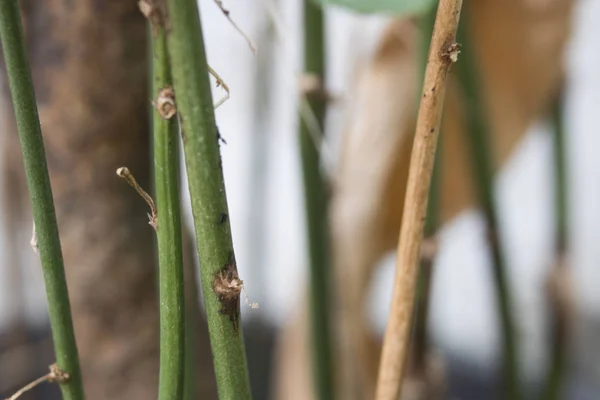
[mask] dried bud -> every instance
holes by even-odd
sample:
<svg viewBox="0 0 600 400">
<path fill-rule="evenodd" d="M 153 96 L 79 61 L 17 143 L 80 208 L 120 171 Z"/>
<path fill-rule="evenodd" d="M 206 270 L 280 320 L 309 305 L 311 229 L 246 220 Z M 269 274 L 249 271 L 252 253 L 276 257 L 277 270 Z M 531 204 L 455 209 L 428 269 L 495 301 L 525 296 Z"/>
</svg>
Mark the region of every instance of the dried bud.
<svg viewBox="0 0 600 400">
<path fill-rule="evenodd" d="M 167 120 L 173 117 L 177 112 L 175 101 L 175 94 L 173 88 L 168 86 L 159 91 L 156 101 L 153 101 L 153 104 L 156 109 L 161 117 L 162 118 Z"/>
</svg>

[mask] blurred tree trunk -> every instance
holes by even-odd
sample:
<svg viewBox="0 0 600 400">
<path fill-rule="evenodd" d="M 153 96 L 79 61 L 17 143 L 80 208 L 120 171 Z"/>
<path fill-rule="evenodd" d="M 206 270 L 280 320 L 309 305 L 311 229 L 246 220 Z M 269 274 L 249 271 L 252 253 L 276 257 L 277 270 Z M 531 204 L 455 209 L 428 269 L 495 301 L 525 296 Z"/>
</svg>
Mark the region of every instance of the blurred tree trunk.
<svg viewBox="0 0 600 400">
<path fill-rule="evenodd" d="M 57 213 L 87 399 L 156 399 L 158 376 L 159 341 L 155 246 L 154 232 L 148 224 L 145 204 L 136 192 L 114 174 L 117 168 L 126 164 L 144 189 L 151 189 L 150 161 L 148 53 L 146 22 L 138 10 L 136 1 L 58 0 L 22 0 L 21 4 L 28 47 Z M 15 214 L 15 208 L 27 198 L 13 116 L 5 120 L 4 169 L 5 182 L 13 186 L 4 190 L 10 219 L 25 221 L 29 216 Z M 194 339 L 197 354 L 208 366 L 202 369 L 203 376 L 195 386 L 198 391 L 193 398 L 216 398 L 206 327 L 204 323 L 199 336 Z"/>
</svg>

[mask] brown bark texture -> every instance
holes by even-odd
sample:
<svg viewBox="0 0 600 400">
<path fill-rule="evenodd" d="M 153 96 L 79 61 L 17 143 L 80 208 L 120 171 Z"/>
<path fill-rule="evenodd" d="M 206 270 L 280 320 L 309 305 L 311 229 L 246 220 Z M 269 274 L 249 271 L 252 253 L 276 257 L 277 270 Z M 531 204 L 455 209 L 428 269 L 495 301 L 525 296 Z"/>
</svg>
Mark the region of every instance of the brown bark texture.
<svg viewBox="0 0 600 400">
<path fill-rule="evenodd" d="M 334 175 L 331 209 L 334 267 L 336 271 L 337 365 L 339 397 L 348 400 L 371 399 L 374 394 L 380 345 L 369 324 L 366 310 L 372 274 L 382 257 L 395 248 L 401 222 L 420 87 L 417 65 L 419 56 L 417 26 L 411 21 L 398 19 L 391 23 L 383 34 L 372 59 L 357 74 L 349 101 L 348 117 L 337 169 Z M 469 10 L 469 28 L 474 53 L 479 64 L 485 107 L 489 120 L 496 168 L 500 169 L 508 159 L 530 125 L 546 112 L 559 87 L 563 71 L 562 59 L 570 31 L 573 0 L 481 0 L 464 3 Z M 465 131 L 466 125 L 462 87 L 451 75 L 448 85 L 441 130 L 440 214 L 444 223 L 476 203 Z M 308 352 L 298 353 L 299 342 L 309 340 L 303 333 L 308 320 L 290 322 L 281 341 L 278 370 L 280 375 L 276 387 L 277 399 L 311 399 L 310 382 L 286 376 L 310 367 Z"/>
<path fill-rule="evenodd" d="M 126 165 L 143 188 L 151 190 L 150 157 L 148 51 L 146 21 L 140 13 L 136 1 L 62 0 L 22 0 L 21 4 L 28 52 L 33 76 L 61 239 L 74 322 L 87 399 L 149 399 L 157 396 L 159 342 L 155 239 L 153 230 L 148 223 L 146 205 L 136 192 L 115 175 L 116 168 Z M 17 208 L 27 197 L 14 119 L 7 113 L 3 138 L 3 166 L 5 203 L 13 221 L 26 221 L 31 217 L 27 207 Z M 216 398 L 206 326 L 202 324 L 194 340 L 197 353 L 206 367 L 195 380 L 198 398 Z M 5 90 L 4 95 L 6 106 L 9 93 Z"/>
</svg>

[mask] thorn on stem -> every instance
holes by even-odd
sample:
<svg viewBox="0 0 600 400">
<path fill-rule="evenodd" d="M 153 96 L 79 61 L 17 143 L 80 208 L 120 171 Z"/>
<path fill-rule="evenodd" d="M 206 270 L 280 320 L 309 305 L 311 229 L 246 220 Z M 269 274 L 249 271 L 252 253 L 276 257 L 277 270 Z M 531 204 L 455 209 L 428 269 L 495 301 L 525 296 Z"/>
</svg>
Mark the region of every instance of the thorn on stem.
<svg viewBox="0 0 600 400">
<path fill-rule="evenodd" d="M 118 176 L 126 180 L 129 185 L 134 188 L 139 195 L 146 201 L 151 210 L 151 214 L 147 214 L 149 219 L 149 223 L 154 229 L 156 232 L 158 229 L 158 223 L 157 210 L 154 202 L 150 195 L 139 186 L 139 185 L 127 167 L 119 167 L 116 172 Z"/>
<path fill-rule="evenodd" d="M 218 128 L 217 126 L 217 141 L 222 143 L 226 145 L 227 145 L 227 142 L 220 133 L 219 129 Z"/>
</svg>

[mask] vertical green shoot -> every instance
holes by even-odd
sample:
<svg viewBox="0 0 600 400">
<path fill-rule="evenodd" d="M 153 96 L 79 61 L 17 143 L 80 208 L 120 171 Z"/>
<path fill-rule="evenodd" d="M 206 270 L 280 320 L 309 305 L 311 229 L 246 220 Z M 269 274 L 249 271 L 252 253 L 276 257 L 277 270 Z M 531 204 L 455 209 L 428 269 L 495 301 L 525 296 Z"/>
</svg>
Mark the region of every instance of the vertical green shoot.
<svg viewBox="0 0 600 400">
<path fill-rule="evenodd" d="M 550 362 L 541 396 L 541 400 L 557 400 L 562 397 L 568 358 L 568 345 L 570 334 L 570 325 L 569 304 L 565 304 L 566 297 L 559 290 L 571 290 L 568 281 L 558 282 L 568 275 L 568 266 L 566 260 L 567 245 L 568 240 L 567 203 L 567 169 L 564 128 L 563 113 L 563 94 L 561 93 L 552 108 L 552 124 L 554 159 L 555 193 L 555 217 L 556 223 L 555 244 L 555 264 L 549 272 L 550 277 L 549 284 L 548 299 L 551 323 L 549 348 L 550 354 Z"/>
<path fill-rule="evenodd" d="M 306 225 L 310 270 L 310 302 L 313 373 L 317 398 L 321 400 L 334 399 L 334 384 L 332 360 L 330 316 L 331 301 L 331 286 L 330 281 L 331 269 L 329 251 L 328 198 L 325 179 L 322 173 L 318 145 L 304 119 L 300 117 L 300 132 L 299 137 L 305 196 Z M 323 12 L 322 8 L 311 0 L 304 0 L 304 71 L 306 79 L 317 83 L 315 90 L 305 93 L 309 106 L 314 114 L 322 132 L 326 110 L 326 93 L 324 89 L 325 59 L 325 48 Z"/>
<path fill-rule="evenodd" d="M 184 150 L 200 266 L 200 270 L 219 397 L 223 400 L 245 400 L 251 397 L 240 315 L 240 295 L 243 284 L 238 274 L 233 247 L 219 145 L 219 133 L 216 126 L 200 14 L 195 0 L 167 0 L 168 19 L 167 41 Z"/>
<path fill-rule="evenodd" d="M 64 400 L 79 400 L 84 398 L 81 375 L 70 308 L 69 299 L 58 230 L 39 119 L 30 70 L 26 55 L 21 24 L 21 19 L 17 0 L 0 0 L 0 34 L 21 146 L 24 160 L 27 183 L 29 189 L 34 220 L 37 233 L 37 240 L 43 271 L 54 346 L 58 367 L 70 377 L 60 385 Z"/>
<path fill-rule="evenodd" d="M 507 275 L 506 262 L 498 221 L 498 212 L 495 202 L 493 185 L 494 181 L 493 158 L 488 136 L 489 132 L 483 100 L 480 93 L 476 60 L 469 42 L 468 22 L 462 25 L 459 34 L 459 42 L 464 46 L 461 55 L 461 59 L 458 64 L 458 72 L 467 104 L 467 113 L 468 127 L 467 131 L 473 175 L 479 200 L 487 226 L 487 234 L 492 254 L 492 268 L 498 311 L 500 319 L 501 335 L 504 363 L 505 398 L 516 400 L 521 399 L 518 347 L 514 317 L 513 299 Z M 468 19 L 468 6 L 465 11 Z"/>
<path fill-rule="evenodd" d="M 185 308 L 182 239 L 179 192 L 178 128 L 165 31 L 161 24 L 155 23 L 152 30 L 153 54 L 153 87 L 152 91 L 154 100 L 153 121 L 154 167 L 158 222 L 156 227 L 158 242 L 159 270 L 160 339 L 159 400 L 179 400 L 183 398 L 184 389 L 185 355 Z"/>
</svg>

